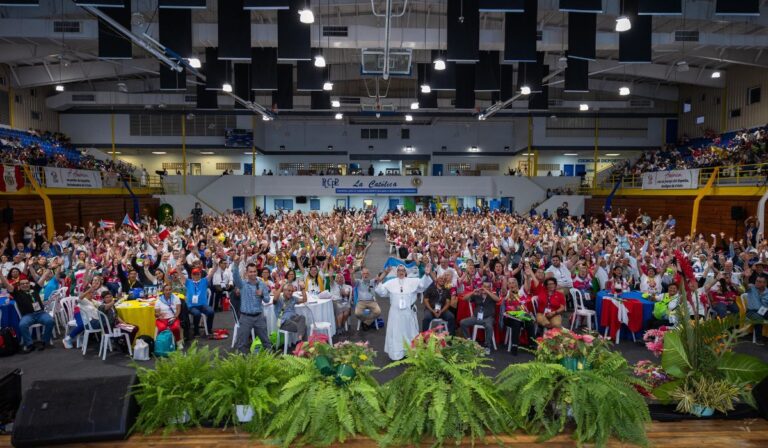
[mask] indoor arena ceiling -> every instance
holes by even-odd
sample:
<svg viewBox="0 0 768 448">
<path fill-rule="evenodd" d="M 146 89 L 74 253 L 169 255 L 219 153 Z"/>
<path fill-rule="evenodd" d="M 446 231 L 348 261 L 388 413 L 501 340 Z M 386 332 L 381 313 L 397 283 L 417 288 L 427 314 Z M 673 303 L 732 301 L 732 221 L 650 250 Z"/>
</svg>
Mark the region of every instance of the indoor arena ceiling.
<svg viewBox="0 0 768 448">
<path fill-rule="evenodd" d="M 192 9 L 189 36 L 190 55 L 204 63 L 199 73 L 210 76 L 214 64 L 224 71 L 213 77 L 235 86 L 235 92 L 270 112 L 279 102 L 281 110 L 328 110 L 327 101 L 342 99 L 342 107 L 361 110 L 402 111 L 417 101 L 436 111 L 475 110 L 478 114 L 495 104 L 516 108 L 538 95 L 521 96 L 520 89 L 531 75 L 544 90 L 536 109 L 548 109 L 584 99 L 604 102 L 606 108 L 634 108 L 628 100 L 644 101 L 647 108 L 677 101 L 679 84 L 723 88 L 729 71 L 737 67 L 768 68 L 767 15 L 721 14 L 717 7 L 768 8 L 766 0 L 597 0 L 487 0 L 320 0 L 226 0 L 227 10 L 218 11 L 221 0 L 206 0 L 204 9 Z M 168 94 L 149 101 L 194 109 L 198 84 L 206 84 L 187 69 L 181 83 L 160 59 L 134 40 L 126 60 L 124 54 L 105 55 L 107 42 L 130 41 L 82 5 L 102 5 L 111 1 L 130 6 L 129 31 L 151 47 L 154 41 L 169 47 L 184 33 L 174 22 L 163 36 L 157 0 L 38 0 L 0 0 L 0 4 L 39 3 L 34 7 L 0 6 L 0 63 L 8 65 L 13 88 L 64 85 L 65 96 L 81 92 L 115 92 L 111 97 L 90 106 L 141 107 L 141 100 L 121 98 L 137 94 Z M 395 65 L 391 76 L 363 74 L 362 49 L 412 50 L 410 74 L 399 76 Z M 261 53 L 246 60 L 222 62 L 215 51 L 223 35 L 253 48 L 278 48 L 274 53 Z M 431 101 L 421 93 L 421 86 L 439 75 L 432 64 L 439 55 L 448 61 L 454 79 L 433 92 Z M 250 72 L 275 70 L 275 91 L 243 89 L 235 77 L 256 79 Z M 312 63 L 295 62 L 304 55 L 304 48 L 314 57 L 322 53 L 327 67 L 318 70 Z M 314 24 L 299 23 L 297 10 L 307 7 L 314 13 Z M 627 16 L 634 27 L 622 34 L 616 31 L 618 17 Z M 638 15 L 639 9 L 669 13 L 679 2 L 681 15 Z M 258 7 L 288 5 L 290 14 L 272 9 L 242 10 L 240 4 Z M 78 104 L 70 96 L 52 105 L 61 109 L 90 105 Z M 604 13 L 562 11 L 569 8 L 587 8 L 595 2 Z M 525 50 L 517 46 L 534 48 L 533 62 L 523 63 Z M 537 9 L 527 29 L 524 17 L 533 4 Z M 286 64 L 292 64 L 290 88 L 284 81 Z M 224 98 L 213 107 L 230 108 L 234 101 Z M 491 11 L 503 4 L 521 12 Z M 283 58 L 289 52 L 281 46 L 290 38 L 293 55 Z M 250 29 L 243 30 L 242 15 L 250 16 Z M 618 95 L 620 87 L 630 87 L 629 98 Z M 326 80 L 334 83 L 331 92 L 321 90 Z M 261 64 L 265 54 L 280 60 Z M 220 21 L 228 25 L 229 34 L 218 29 Z M 168 90 L 169 75 L 177 87 Z M 161 86 L 161 65 L 167 76 Z M 499 68 L 510 67 L 512 77 Z M 109 14 L 116 8 L 99 8 Z M 233 49 L 230 44 L 218 50 Z"/>
</svg>

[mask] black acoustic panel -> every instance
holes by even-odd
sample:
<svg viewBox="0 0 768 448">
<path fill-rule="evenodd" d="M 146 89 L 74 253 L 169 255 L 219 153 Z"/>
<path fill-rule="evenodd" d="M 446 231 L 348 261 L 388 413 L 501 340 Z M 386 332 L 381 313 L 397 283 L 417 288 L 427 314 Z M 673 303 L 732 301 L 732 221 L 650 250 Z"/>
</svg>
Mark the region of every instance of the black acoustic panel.
<svg viewBox="0 0 768 448">
<path fill-rule="evenodd" d="M 528 110 L 547 110 L 549 107 L 548 103 L 549 97 L 549 87 L 545 86 L 540 93 L 536 93 L 529 95 L 528 102 Z M 548 71 L 548 65 L 543 67 Z"/>
<path fill-rule="evenodd" d="M 533 62 L 536 60 L 537 24 L 537 0 L 525 0 L 525 13 L 509 13 L 505 14 L 505 21 L 504 54 L 503 58 L 504 62 Z"/>
<path fill-rule="evenodd" d="M 495 51 L 481 51 L 479 57 L 479 62 L 474 65 L 475 69 L 475 81 L 474 90 L 479 92 L 498 91 L 500 87 L 499 80 L 500 69 L 499 56 L 499 52 Z"/>
<path fill-rule="evenodd" d="M 211 90 L 221 90 L 222 86 L 226 79 L 226 63 L 218 60 L 218 48 L 208 48 L 205 49 L 206 61 L 204 74 L 206 75 L 206 89 Z"/>
<path fill-rule="evenodd" d="M 455 108 L 460 109 L 475 109 L 475 92 L 474 87 L 475 69 L 474 65 L 468 64 L 456 64 L 456 85 Z"/>
<path fill-rule="evenodd" d="M 452 61 L 462 63 L 478 62 L 479 58 L 479 14 L 476 1 L 472 0 L 448 0 L 447 11 L 447 61 Z"/>
<path fill-rule="evenodd" d="M 169 9 L 165 8 L 159 10 L 158 16 L 159 26 L 159 38 L 161 43 L 173 52 L 184 58 L 189 58 L 193 56 L 192 39 L 192 27 L 191 10 L 187 9 Z"/>
<path fill-rule="evenodd" d="M 537 52 L 537 62 L 531 63 L 519 63 L 518 68 L 518 82 L 517 91 L 519 92 L 524 85 L 530 87 L 532 93 L 540 93 L 542 90 L 542 79 L 544 75 L 543 61 L 544 55 L 542 52 Z"/>
<path fill-rule="evenodd" d="M 297 61 L 297 91 L 315 91 L 322 90 L 324 82 L 328 80 L 328 67 L 323 68 L 315 67 L 313 61 Z"/>
<path fill-rule="evenodd" d="M 249 64 L 234 64 L 233 70 L 234 78 L 234 86 L 233 93 L 240 98 L 247 101 L 251 101 L 253 98 L 253 92 L 251 89 L 251 76 L 250 71 L 252 66 Z M 236 101 L 235 104 L 235 109 L 243 109 L 244 107 Z"/>
<path fill-rule="evenodd" d="M 331 96 L 330 92 L 324 91 L 312 91 L 310 95 L 311 102 L 310 106 L 311 110 L 331 110 Z"/>
<path fill-rule="evenodd" d="M 278 88 L 272 95 L 274 108 L 281 109 L 293 109 L 293 65 L 289 64 L 278 64 L 277 68 L 278 72 Z"/>
<path fill-rule="evenodd" d="M 501 101 L 505 101 L 511 98 L 515 95 L 514 74 L 514 66 L 510 64 L 506 65 L 500 65 L 500 85 L 499 98 Z"/>
<path fill-rule="evenodd" d="M 437 98 L 437 93 L 433 91 L 427 94 L 420 91 L 420 86 L 425 83 L 429 83 L 430 69 L 433 64 L 421 63 L 417 65 L 417 99 L 420 109 L 435 109 L 438 107 Z"/>
<path fill-rule="evenodd" d="M 760 0 L 717 0 L 715 15 L 735 15 L 760 16 Z"/>
<path fill-rule="evenodd" d="M 206 9 L 206 0 L 158 0 L 158 7 L 162 9 L 163 8 L 178 9 Z"/>
<path fill-rule="evenodd" d="M 568 65 L 565 71 L 565 79 L 564 90 L 567 92 L 589 92 L 589 64 L 588 60 L 568 58 Z"/>
<path fill-rule="evenodd" d="M 254 90 L 277 90 L 278 86 L 277 77 L 277 48 L 253 48 L 251 55 L 251 64 L 253 68 L 251 72 L 251 88 Z"/>
<path fill-rule="evenodd" d="M 108 8 L 124 8 L 125 6 L 122 0 L 74 0 L 76 5 L 83 6 L 90 6 Z"/>
<path fill-rule="evenodd" d="M 99 58 L 108 59 L 132 59 L 132 44 L 130 40 L 114 31 L 107 23 L 100 19 L 98 21 L 98 52 Z M 122 7 L 107 7 L 103 12 L 116 22 L 127 29 L 131 29 L 131 4 L 130 0 L 120 0 Z"/>
<path fill-rule="evenodd" d="M 289 9 L 290 4 L 289 0 L 244 0 L 244 8 L 248 10 L 268 10 Z"/>
<path fill-rule="evenodd" d="M 587 13 L 569 12 L 568 35 L 568 54 L 569 58 L 592 60 L 596 60 L 596 14 L 592 13 Z"/>
<path fill-rule="evenodd" d="M 210 90 L 206 89 L 206 86 L 202 84 L 198 84 L 196 88 L 196 108 L 204 110 L 214 110 L 218 109 L 218 92 L 215 90 Z M 202 69 L 205 70 L 207 65 L 208 64 L 203 64 Z"/>
<path fill-rule="evenodd" d="M 478 8 L 480 12 L 524 12 L 524 0 L 478 0 Z"/>
<path fill-rule="evenodd" d="M 39 6 L 39 0 L 0 0 L 0 6 Z"/>
<path fill-rule="evenodd" d="M 451 91 L 455 90 L 456 82 L 456 63 L 452 62 L 446 62 L 446 66 L 445 70 L 439 71 L 435 70 L 433 64 L 429 64 L 428 77 L 429 84 L 432 90 L 446 90 Z M 436 58 L 439 53 L 438 51 L 432 51 L 432 61 Z"/>
<path fill-rule="evenodd" d="M 164 64 L 160 63 L 160 90 L 167 91 L 186 91 L 186 70 L 178 72 L 169 68 Z"/>
<path fill-rule="evenodd" d="M 638 15 L 682 15 L 682 0 L 639 0 L 638 9 Z"/>
<path fill-rule="evenodd" d="M 300 23 L 298 11 L 303 8 L 306 4 L 305 0 L 289 0 L 291 9 L 278 11 L 278 60 L 283 61 L 310 60 L 312 59 L 310 34 L 311 28 L 309 24 Z"/>
<path fill-rule="evenodd" d="M 218 0 L 218 36 L 219 60 L 250 61 L 251 57 L 251 36 L 250 13 L 243 10 L 243 0 Z"/>
<path fill-rule="evenodd" d="M 624 0 L 624 14 L 628 16 L 632 23 L 631 29 L 625 32 L 619 33 L 619 61 L 626 63 L 650 63 L 652 56 L 652 16 L 648 15 L 642 16 L 638 16 L 638 0 Z"/>
<path fill-rule="evenodd" d="M 12 445 L 19 448 L 69 443 L 85 444 L 89 442 L 108 441 L 121 441 L 127 437 L 138 413 L 138 406 L 131 390 L 136 384 L 135 376 L 107 376 L 64 380 L 60 379 L 34 382 L 25 392 L 13 425 Z"/>
<path fill-rule="evenodd" d="M 560 11 L 575 12 L 589 12 L 598 13 L 603 12 L 603 0 L 560 0 L 559 5 Z"/>
</svg>

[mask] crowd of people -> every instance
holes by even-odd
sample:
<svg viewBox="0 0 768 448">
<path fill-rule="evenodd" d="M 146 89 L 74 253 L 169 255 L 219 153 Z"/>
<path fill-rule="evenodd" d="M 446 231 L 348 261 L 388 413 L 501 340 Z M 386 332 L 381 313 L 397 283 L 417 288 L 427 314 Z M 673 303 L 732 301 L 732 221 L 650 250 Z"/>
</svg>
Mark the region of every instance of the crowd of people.
<svg viewBox="0 0 768 448">
<path fill-rule="evenodd" d="M 116 173 L 129 179 L 134 176 L 136 169 L 133 165 L 118 159 L 98 159 L 75 148 L 64 134 L 47 132 L 43 133 L 30 129 L 22 138 L 16 130 L 11 134 L 0 132 L 0 161 L 4 164 L 25 164 L 35 166 L 45 166 L 100 171 L 104 173 Z"/>
<path fill-rule="evenodd" d="M 569 216 L 567 202 L 551 217 L 484 211 L 451 214 L 447 212 L 389 213 L 382 219 L 389 243 L 398 250 L 399 258 L 385 268 L 364 263 L 375 211 L 336 210 L 332 213 L 200 216 L 165 227 L 148 218 L 134 225 L 70 227 L 47 242 L 42 224 L 30 224 L 20 239 L 12 231 L 2 244 L 0 285 L 18 304 L 23 353 L 45 348 L 51 341 L 54 322 L 50 312 L 62 296 L 77 296 L 79 311 L 61 343 L 69 349 L 88 326 L 98 326 L 106 316 L 110 326 L 135 336 L 136 324 L 120 320 L 115 304 L 153 293 L 157 334 L 169 330 L 177 343 L 199 337 L 202 321 L 207 334 L 213 335 L 215 317 L 229 301 L 239 318 L 240 331 L 234 344 L 236 351 L 249 352 L 251 330 L 266 349 L 272 348 L 264 306 L 273 303 L 279 328 L 303 340 L 311 325 L 295 308 L 310 298 L 331 299 L 336 328 L 343 338 L 353 313 L 361 322 L 361 332 L 379 327 L 380 300 L 389 299 L 385 351 L 394 360 L 404 357 L 404 346 L 421 331 L 437 327 L 470 338 L 483 327 L 487 352 L 492 349 L 494 329 L 509 328 L 515 354 L 524 329 L 530 345 L 538 331 L 568 325 L 573 308 L 594 309 L 598 290 L 617 295 L 634 289 L 655 301 L 652 326 L 676 324 L 676 308 L 687 298 L 692 316 L 709 317 L 738 313 L 739 294 L 746 293 L 746 315 L 757 322 L 768 318 L 767 272 L 768 243 L 716 235 L 690 237 L 676 237 L 674 217 L 655 219 L 641 212 L 636 221 L 628 221 L 626 210 L 591 218 Z M 695 278 L 681 276 L 680 256 L 691 260 Z M 30 328 L 39 323 L 44 328 L 36 347 Z M 583 305 L 574 299 L 574 289 L 583 294 Z M 417 308 L 423 307 L 421 326 L 417 321 Z"/>
</svg>

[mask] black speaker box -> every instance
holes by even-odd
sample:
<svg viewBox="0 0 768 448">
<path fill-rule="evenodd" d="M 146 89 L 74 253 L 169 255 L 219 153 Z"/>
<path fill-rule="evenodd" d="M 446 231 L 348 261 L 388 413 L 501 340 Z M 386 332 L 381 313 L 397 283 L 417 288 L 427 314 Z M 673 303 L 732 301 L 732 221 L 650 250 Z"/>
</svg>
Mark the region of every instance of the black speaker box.
<svg viewBox="0 0 768 448">
<path fill-rule="evenodd" d="M 0 424 L 8 423 L 13 421 L 19 407 L 22 398 L 21 377 L 21 369 L 5 369 L 0 372 Z"/>
<path fill-rule="evenodd" d="M 12 224 L 14 220 L 14 209 L 10 207 L 6 207 L 2 209 L 2 219 L 3 223 L 8 224 Z"/>
<path fill-rule="evenodd" d="M 753 388 L 752 393 L 758 407 L 758 412 L 764 419 L 768 420 L 768 377 L 767 377 L 757 385 Z"/>
<path fill-rule="evenodd" d="M 68 380 L 56 380 L 36 381 L 24 394 L 14 425 L 12 444 L 16 447 L 31 447 L 70 443 L 83 443 L 124 439 L 135 422 L 139 407 L 130 393 L 131 389 L 136 382 L 136 377 L 132 375 Z"/>
<path fill-rule="evenodd" d="M 297 196 L 296 199 L 296 203 L 299 204 L 306 204 L 307 202 L 307 197 L 305 196 Z"/>
<path fill-rule="evenodd" d="M 731 219 L 734 220 L 742 220 L 746 219 L 746 210 L 744 207 L 738 206 L 732 206 L 731 209 Z"/>
</svg>

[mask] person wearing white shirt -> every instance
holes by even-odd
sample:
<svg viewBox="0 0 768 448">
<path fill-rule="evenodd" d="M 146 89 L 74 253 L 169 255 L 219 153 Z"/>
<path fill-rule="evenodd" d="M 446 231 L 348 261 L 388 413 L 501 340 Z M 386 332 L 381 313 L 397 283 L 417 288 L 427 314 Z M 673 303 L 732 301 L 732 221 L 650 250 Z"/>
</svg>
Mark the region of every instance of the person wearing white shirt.
<svg viewBox="0 0 768 448">
<path fill-rule="evenodd" d="M 551 261 L 552 263 L 545 273 L 552 273 L 553 276 L 557 281 L 558 288 L 566 298 L 569 297 L 570 290 L 573 286 L 572 274 L 567 267 L 563 264 L 559 255 L 553 255 Z"/>
<path fill-rule="evenodd" d="M 403 359 L 406 352 L 405 346 L 410 345 L 412 340 L 419 334 L 419 327 L 416 312 L 412 307 L 417 299 L 417 294 L 423 292 L 432 282 L 432 267 L 429 263 L 425 269 L 425 275 L 421 278 L 408 278 L 406 267 L 400 264 L 397 268 L 397 276 L 377 285 L 375 291 L 380 297 L 390 297 L 390 303 L 384 350 L 392 361 Z M 390 267 L 387 271 L 379 274 L 378 281 L 383 280 L 392 268 Z"/>
<path fill-rule="evenodd" d="M 335 275 L 335 281 L 331 284 L 329 293 L 332 297 L 334 312 L 336 319 L 336 327 L 338 332 L 343 334 L 346 330 L 344 330 L 344 326 L 351 313 L 351 309 L 352 287 L 348 285 L 344 284 L 344 278 L 342 274 L 339 273 Z"/>
<path fill-rule="evenodd" d="M 606 282 L 609 280 L 609 275 L 607 269 L 607 263 L 604 257 L 598 257 L 598 268 L 596 269 L 595 276 L 598 279 L 600 290 L 605 290 L 606 286 Z"/>
<path fill-rule="evenodd" d="M 437 267 L 436 272 L 437 276 L 441 276 L 447 272 L 451 274 L 451 286 L 455 288 L 458 284 L 458 278 L 459 278 L 458 274 L 454 268 L 448 265 L 449 261 L 447 257 L 443 257 L 440 261 L 440 265 Z"/>
<path fill-rule="evenodd" d="M 233 279 L 232 274 L 226 259 L 221 259 L 218 264 L 218 268 L 213 273 L 211 287 L 214 297 L 214 311 L 221 311 L 222 298 L 233 290 Z"/>
<path fill-rule="evenodd" d="M 662 281 L 661 277 L 657 272 L 655 266 L 649 266 L 647 269 L 647 274 L 641 277 L 640 286 L 640 291 L 645 294 L 657 295 L 662 293 Z"/>
</svg>

